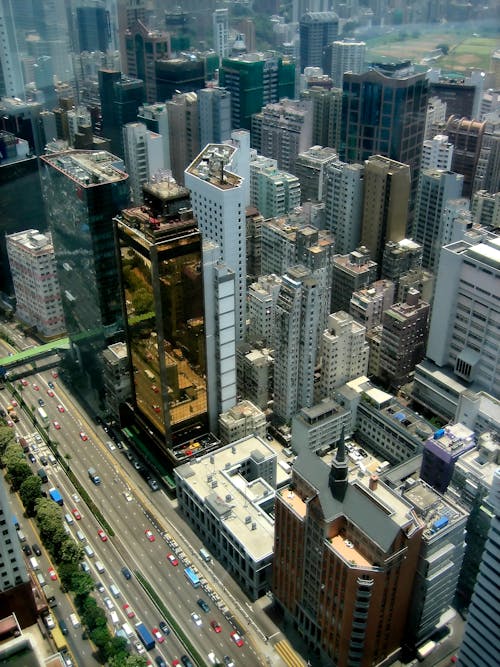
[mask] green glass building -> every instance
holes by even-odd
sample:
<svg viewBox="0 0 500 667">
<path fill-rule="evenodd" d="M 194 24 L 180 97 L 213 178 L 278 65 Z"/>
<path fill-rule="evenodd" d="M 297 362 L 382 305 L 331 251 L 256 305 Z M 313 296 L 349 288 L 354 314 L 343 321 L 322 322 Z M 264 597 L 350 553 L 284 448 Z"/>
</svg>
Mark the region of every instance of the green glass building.
<svg viewBox="0 0 500 667">
<path fill-rule="evenodd" d="M 192 214 L 188 190 L 171 181 L 143 185 L 145 206 L 125 210 L 116 220 L 116 227 L 128 354 L 132 384 L 132 410 L 135 423 L 159 451 L 173 464 L 183 457 L 184 443 L 207 431 L 208 417 L 204 305 L 202 269 L 202 238 Z"/>
<path fill-rule="evenodd" d="M 233 57 L 223 58 L 219 73 L 220 86 L 231 92 L 232 128 L 251 130 L 251 115 L 260 112 L 265 105 L 277 102 L 283 98 L 295 99 L 295 63 L 291 60 L 273 54 L 251 53 Z"/>
</svg>

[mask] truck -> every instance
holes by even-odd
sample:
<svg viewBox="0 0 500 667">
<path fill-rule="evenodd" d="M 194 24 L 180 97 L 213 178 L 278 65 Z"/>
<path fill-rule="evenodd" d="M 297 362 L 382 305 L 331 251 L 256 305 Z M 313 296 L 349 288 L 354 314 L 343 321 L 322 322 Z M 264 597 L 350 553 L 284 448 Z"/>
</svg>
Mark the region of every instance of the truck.
<svg viewBox="0 0 500 667">
<path fill-rule="evenodd" d="M 11 405 L 10 404 L 7 408 L 8 416 L 12 421 L 16 422 L 20 421 L 19 420 L 18 416 L 13 406 Z"/>
<path fill-rule="evenodd" d="M 61 506 L 65 503 L 64 502 L 61 493 L 54 487 L 52 487 L 49 491 L 49 495 L 52 500 Z"/>
<path fill-rule="evenodd" d="M 155 646 L 155 640 L 153 636 L 147 627 L 141 622 L 135 623 L 136 634 L 144 646 L 146 650 L 152 650 Z"/>
<path fill-rule="evenodd" d="M 90 479 L 95 485 L 99 485 L 101 482 L 100 478 L 95 469 L 96 468 L 91 467 L 89 468 L 88 469 L 88 475 Z"/>
</svg>

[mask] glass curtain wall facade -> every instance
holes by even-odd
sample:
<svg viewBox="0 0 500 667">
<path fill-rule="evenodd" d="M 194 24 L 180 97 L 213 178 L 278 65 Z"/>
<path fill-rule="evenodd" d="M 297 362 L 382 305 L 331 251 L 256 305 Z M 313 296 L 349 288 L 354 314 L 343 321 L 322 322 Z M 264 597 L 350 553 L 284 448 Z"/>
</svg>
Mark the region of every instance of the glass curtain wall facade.
<svg viewBox="0 0 500 667">
<path fill-rule="evenodd" d="M 132 402 L 136 418 L 141 426 L 147 430 L 163 454 L 175 459 L 172 449 L 188 440 L 193 432 L 205 432 L 207 424 L 207 391 L 201 235 L 189 209 L 183 208 L 186 202 L 185 198 L 172 199 L 160 213 L 151 206 L 124 210 L 116 225 L 119 250 L 130 370 L 132 377 Z"/>
</svg>

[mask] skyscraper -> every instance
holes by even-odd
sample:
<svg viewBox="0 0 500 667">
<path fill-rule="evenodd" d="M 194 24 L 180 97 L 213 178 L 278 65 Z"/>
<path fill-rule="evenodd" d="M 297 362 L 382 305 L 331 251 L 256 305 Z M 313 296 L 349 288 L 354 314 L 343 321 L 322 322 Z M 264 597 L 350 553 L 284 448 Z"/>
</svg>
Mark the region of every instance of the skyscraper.
<svg viewBox="0 0 500 667">
<path fill-rule="evenodd" d="M 283 98 L 295 99 L 295 63 L 283 57 L 267 53 L 251 53 L 222 59 L 219 74 L 219 84 L 231 93 L 232 127 L 236 129 L 241 128 L 250 130 L 252 114 L 260 112 L 266 104 L 277 102 Z"/>
<path fill-rule="evenodd" d="M 78 40 L 79 50 L 89 52 L 100 51 L 105 53 L 109 47 L 111 39 L 111 29 L 109 12 L 104 7 L 94 6 L 82 6 L 76 8 L 76 18 L 78 33 Z"/>
<path fill-rule="evenodd" d="M 464 176 L 463 189 L 463 196 L 468 198 L 472 197 L 474 180 L 480 154 L 482 141 L 485 129 L 487 123 L 452 115 L 448 118 L 445 129 L 445 133 L 448 137 L 450 142 L 454 146 L 451 170 Z"/>
<path fill-rule="evenodd" d="M 16 97 L 25 98 L 24 83 L 19 55 L 14 21 L 13 6 L 12 0 L 0 0 L 0 35 L 2 36 L 0 40 L 0 97 Z"/>
<path fill-rule="evenodd" d="M 295 207 L 300 206 L 301 198 L 301 190 L 298 178 L 287 172 L 277 169 L 276 160 L 259 156 L 250 163 L 250 204 L 256 207 L 265 218 L 277 217 L 285 215 L 293 211 Z"/>
<path fill-rule="evenodd" d="M 330 44 L 338 37 L 339 31 L 339 20 L 337 14 L 331 11 L 319 12 L 309 11 L 302 15 L 299 22 L 300 44 L 300 63 L 301 73 L 307 67 L 319 67 L 328 71 L 330 67 L 325 67 L 325 53 L 326 47 Z"/>
<path fill-rule="evenodd" d="M 458 663 L 460 667 L 479 667 L 490 664 L 495 664 L 498 655 L 499 637 L 499 629 L 497 621 L 498 607 L 495 595 L 499 590 L 500 582 L 499 572 L 496 561 L 500 545 L 500 469 L 496 469 L 489 498 L 494 513 L 491 520 L 491 525 L 481 561 L 480 568 L 470 606 L 462 644 L 460 650 Z"/>
<path fill-rule="evenodd" d="M 227 90 L 215 86 L 198 90 L 200 133 L 200 147 L 204 147 L 209 143 L 222 143 L 230 138 L 232 128 L 231 117 L 231 94 Z"/>
<path fill-rule="evenodd" d="M 353 251 L 359 245 L 361 238 L 361 227 L 363 204 L 363 188 L 364 166 L 359 164 L 350 164 L 343 162 L 338 158 L 327 165 L 325 187 L 326 191 L 325 206 L 325 227 L 331 232 L 335 239 L 335 247 L 337 252 L 343 255 Z"/>
<path fill-rule="evenodd" d="M 361 236 L 361 243 L 369 249 L 371 256 L 381 268 L 384 247 L 387 241 L 399 241 L 406 237 L 410 188 L 410 171 L 409 166 L 379 155 L 374 155 L 365 161 L 364 180 L 363 209 Z"/>
<path fill-rule="evenodd" d="M 214 49 L 221 59 L 227 57 L 229 54 L 229 10 L 226 8 L 219 8 L 221 9 L 216 9 L 212 15 L 213 27 L 213 37 Z"/>
<path fill-rule="evenodd" d="M 42 156 L 42 188 L 48 222 L 54 247 L 57 273 L 61 290 L 64 316 L 71 346 L 67 361 L 71 371 L 69 378 L 75 390 L 87 400 L 99 414 L 103 404 L 102 351 L 123 329 L 121 305 L 118 293 L 118 276 L 112 218 L 128 205 L 128 180 L 121 159 L 104 151 L 67 151 Z"/>
<path fill-rule="evenodd" d="M 346 39 L 332 41 L 331 50 L 331 62 L 329 70 L 330 71 L 334 87 L 342 88 L 344 75 L 345 72 L 351 72 L 357 74 L 362 73 L 365 65 L 365 61 L 366 43 L 352 38 L 344 38 Z"/>
<path fill-rule="evenodd" d="M 174 94 L 173 98 L 166 103 L 168 117 L 170 161 L 173 176 L 177 183 L 184 184 L 184 171 L 200 150 L 199 106 L 197 94 L 193 92 Z"/>
<path fill-rule="evenodd" d="M 348 73 L 344 74 L 341 139 L 338 149 L 340 158 L 349 162 L 362 162 L 374 155 L 380 155 L 410 166 L 412 200 L 414 203 L 419 174 L 421 155 L 425 129 L 428 92 L 428 84 L 425 74 L 409 74 L 408 69 L 394 67 L 392 72 L 387 70 L 383 73 L 376 68 L 362 74 Z"/>
<path fill-rule="evenodd" d="M 204 302 L 202 274 L 202 245 L 201 236 L 189 206 L 189 192 L 171 180 L 144 185 L 144 206 L 124 210 L 116 220 L 116 232 L 119 249 L 119 260 L 123 291 L 122 296 L 126 322 L 126 337 L 132 382 L 132 405 L 136 421 L 151 438 L 158 450 L 173 463 L 180 458 L 175 446 L 188 440 L 191 429 L 206 430 L 208 421 Z"/>
<path fill-rule="evenodd" d="M 161 170 L 165 169 L 163 158 L 163 140 L 162 136 L 149 130 L 143 123 L 127 123 L 123 128 L 124 157 L 128 175 L 131 194 L 131 200 L 133 204 L 138 205 L 142 204 L 142 185 L 150 180 Z"/>
<path fill-rule="evenodd" d="M 123 139 L 122 126 L 128 123 L 136 121 L 139 107 L 144 102 L 144 86 L 141 80 L 124 77 L 119 71 L 102 69 L 99 72 L 99 92 L 101 104 L 102 124 L 102 134 L 111 141 L 111 151 L 123 158 Z"/>
<path fill-rule="evenodd" d="M 242 178 L 231 171 L 232 164 L 237 158 L 235 154 L 239 149 L 225 144 L 208 144 L 188 167 L 185 172 L 185 184 L 190 189 L 194 216 L 197 220 L 204 238 L 211 240 L 220 246 L 222 261 L 234 272 L 236 285 L 235 324 L 237 341 L 243 340 L 246 322 L 246 257 L 245 208 L 246 192 Z"/>
<path fill-rule="evenodd" d="M 166 33 L 150 29 L 141 21 L 137 19 L 127 30 L 125 35 L 126 63 L 126 73 L 130 78 L 141 79 L 144 83 L 144 101 L 152 104 L 162 100 L 158 94 L 156 75 L 156 61 L 170 58 L 170 36 Z"/>
</svg>

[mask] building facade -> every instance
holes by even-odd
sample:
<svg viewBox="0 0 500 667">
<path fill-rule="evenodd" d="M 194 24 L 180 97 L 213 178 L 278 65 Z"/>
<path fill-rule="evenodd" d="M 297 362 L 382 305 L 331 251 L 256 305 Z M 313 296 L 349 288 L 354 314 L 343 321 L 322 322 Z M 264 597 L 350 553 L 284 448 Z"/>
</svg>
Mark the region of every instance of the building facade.
<svg viewBox="0 0 500 667">
<path fill-rule="evenodd" d="M 278 169 L 276 160 L 259 156 L 250 163 L 250 204 L 256 208 L 265 219 L 284 216 L 291 212 L 301 204 L 301 193 L 300 180 L 295 176 L 285 171 Z"/>
<path fill-rule="evenodd" d="M 325 49 L 338 37 L 339 31 L 339 19 L 336 13 L 331 11 L 318 12 L 312 11 L 308 11 L 300 17 L 299 25 L 300 45 L 300 66 L 302 72 L 307 67 L 325 67 Z"/>
<path fill-rule="evenodd" d="M 336 251 L 343 256 L 353 251 L 359 246 L 361 239 L 361 229 L 363 206 L 363 188 L 364 166 L 360 164 L 349 164 L 338 159 L 333 161 L 327 166 L 326 173 L 325 226 L 334 236 Z"/>
<path fill-rule="evenodd" d="M 124 159 L 128 174 L 131 193 L 131 202 L 137 206 L 143 202 L 142 191 L 143 184 L 151 180 L 161 170 L 165 169 L 163 158 L 163 144 L 161 135 L 152 132 L 141 122 L 126 124 L 123 128 Z"/>
</svg>

